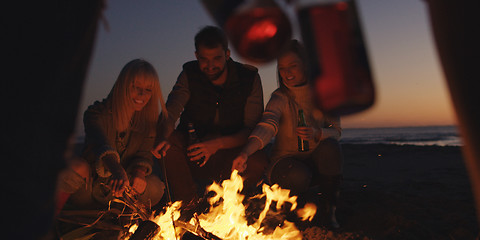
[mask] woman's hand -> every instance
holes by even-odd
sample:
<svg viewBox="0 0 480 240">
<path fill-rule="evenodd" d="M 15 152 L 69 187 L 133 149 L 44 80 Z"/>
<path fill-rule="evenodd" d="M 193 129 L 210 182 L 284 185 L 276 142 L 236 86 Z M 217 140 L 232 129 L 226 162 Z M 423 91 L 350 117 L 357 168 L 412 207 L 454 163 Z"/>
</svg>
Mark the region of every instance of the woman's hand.
<svg viewBox="0 0 480 240">
<path fill-rule="evenodd" d="M 111 176 L 107 181 L 107 185 L 111 190 L 114 197 L 122 197 L 125 187 L 129 185 L 129 180 L 127 174 L 124 169 L 120 164 L 118 159 L 118 155 L 114 154 L 107 154 L 101 158 L 104 165 L 107 170 L 111 172 Z"/>
<path fill-rule="evenodd" d="M 170 147 L 171 146 L 169 142 L 165 140 L 164 140 L 160 142 L 155 148 L 151 150 L 151 153 L 158 159 L 160 159 L 165 156 L 167 151 Z"/>
<path fill-rule="evenodd" d="M 211 140 L 194 144 L 190 145 L 187 149 L 187 155 L 190 159 L 190 161 L 200 161 L 204 156 L 203 162 L 200 163 L 199 166 L 202 167 L 206 164 L 210 157 L 217 152 L 220 148 L 220 147 L 215 141 Z"/>
<path fill-rule="evenodd" d="M 238 170 L 239 173 L 241 173 L 245 171 L 247 167 L 247 161 L 248 157 L 247 154 L 242 152 L 242 153 L 239 154 L 233 161 L 232 167 L 231 171 Z"/>
<path fill-rule="evenodd" d="M 320 138 L 319 135 L 321 135 L 321 130 L 313 128 L 314 127 L 305 126 L 301 127 L 297 127 L 296 130 L 297 135 L 304 140 L 308 140 L 308 141 L 321 139 Z"/>
<path fill-rule="evenodd" d="M 118 167 L 116 167 L 109 169 L 112 174 L 110 178 L 107 183 L 107 184 L 110 188 L 114 197 L 120 197 L 122 196 L 125 189 L 129 184 L 129 180 L 127 175 L 124 169 L 118 163 Z"/>
</svg>

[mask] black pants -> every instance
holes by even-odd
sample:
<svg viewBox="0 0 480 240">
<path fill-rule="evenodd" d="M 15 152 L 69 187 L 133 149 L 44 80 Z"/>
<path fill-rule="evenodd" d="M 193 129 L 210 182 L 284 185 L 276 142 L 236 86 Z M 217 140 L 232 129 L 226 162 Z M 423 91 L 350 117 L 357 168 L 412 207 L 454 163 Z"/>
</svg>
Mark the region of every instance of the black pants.
<svg viewBox="0 0 480 240">
<path fill-rule="evenodd" d="M 168 181 L 173 200 L 175 201 L 180 200 L 188 202 L 197 196 L 202 197 L 204 187 L 214 181 L 217 182 L 230 178 L 231 172 L 231 168 L 233 161 L 238 155 L 242 147 L 230 149 L 222 149 L 213 154 L 205 165 L 201 168 L 187 158 L 187 140 L 186 135 L 179 131 L 174 131 L 169 139 L 171 147 L 167 152 L 165 159 L 165 164 Z M 268 160 L 266 155 L 261 149 L 248 158 L 246 171 L 241 174 L 244 179 L 244 189 L 252 188 L 261 180 L 268 164 Z"/>
</svg>

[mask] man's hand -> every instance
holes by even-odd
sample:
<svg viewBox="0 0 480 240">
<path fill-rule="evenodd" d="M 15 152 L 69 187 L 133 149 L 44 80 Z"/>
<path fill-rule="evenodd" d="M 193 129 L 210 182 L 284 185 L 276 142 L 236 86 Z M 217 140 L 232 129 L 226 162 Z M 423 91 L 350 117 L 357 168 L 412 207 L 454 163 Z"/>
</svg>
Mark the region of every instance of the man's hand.
<svg viewBox="0 0 480 240">
<path fill-rule="evenodd" d="M 167 151 L 170 147 L 171 146 L 169 142 L 165 140 L 163 140 L 153 149 L 152 149 L 151 153 L 157 158 L 159 159 L 165 156 Z"/>
<path fill-rule="evenodd" d="M 204 158 L 203 162 L 198 165 L 202 167 L 206 164 L 210 157 L 218 151 L 221 147 L 221 145 L 217 143 L 218 142 L 214 140 L 210 140 L 208 141 L 202 142 L 190 145 L 187 149 L 187 154 L 190 159 L 190 161 L 200 161 L 204 156 Z"/>
<path fill-rule="evenodd" d="M 233 161 L 232 167 L 231 171 L 238 170 L 239 173 L 241 173 L 245 171 L 247 167 L 247 161 L 248 157 L 247 154 L 246 154 L 242 152 L 242 153 L 239 154 Z"/>
</svg>

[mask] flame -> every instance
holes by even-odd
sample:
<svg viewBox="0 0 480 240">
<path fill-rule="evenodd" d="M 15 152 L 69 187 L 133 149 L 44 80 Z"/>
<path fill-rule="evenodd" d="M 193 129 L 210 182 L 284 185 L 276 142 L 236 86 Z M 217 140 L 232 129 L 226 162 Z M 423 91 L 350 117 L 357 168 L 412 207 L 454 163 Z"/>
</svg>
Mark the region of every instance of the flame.
<svg viewBox="0 0 480 240">
<path fill-rule="evenodd" d="M 181 201 L 176 201 L 178 202 L 175 202 L 171 205 L 166 207 L 166 212 L 157 216 L 153 219 L 152 220 L 160 226 L 160 230 L 155 239 L 174 240 L 176 240 L 178 236 L 173 223 L 174 221 L 179 219 L 180 215 Z"/>
<path fill-rule="evenodd" d="M 221 184 L 215 183 L 208 187 L 208 191 L 212 191 L 216 194 L 209 199 L 210 208 L 209 211 L 198 216 L 198 222 L 200 226 L 208 232 L 212 233 L 222 239 L 240 240 L 247 239 L 251 240 L 256 239 L 302 239 L 302 234 L 296 227 L 294 223 L 285 220 L 272 231 L 266 231 L 262 223 L 265 219 L 270 208 L 275 206 L 277 210 L 284 208 L 288 202 L 290 206 L 289 210 L 294 211 L 297 206 L 297 196 L 289 196 L 290 191 L 279 187 L 278 185 L 269 186 L 265 184 L 262 187 L 263 193 L 252 197 L 256 199 L 261 199 L 265 198 L 265 206 L 258 218 L 253 224 L 249 224 L 246 215 L 246 208 L 243 204 L 245 196 L 239 193 L 243 190 L 243 179 L 239 176 L 237 171 L 233 171 L 230 179 L 224 180 Z M 160 231 L 155 238 L 169 240 L 179 239 L 181 232 L 173 227 L 173 222 L 179 219 L 180 215 L 181 202 L 176 202 L 166 208 L 164 213 L 157 216 L 152 220 L 160 226 Z M 302 220 L 311 220 L 315 214 L 317 207 L 313 204 L 306 204 L 304 208 L 296 211 Z M 195 223 L 193 218 L 189 220 L 191 224 Z"/>
</svg>

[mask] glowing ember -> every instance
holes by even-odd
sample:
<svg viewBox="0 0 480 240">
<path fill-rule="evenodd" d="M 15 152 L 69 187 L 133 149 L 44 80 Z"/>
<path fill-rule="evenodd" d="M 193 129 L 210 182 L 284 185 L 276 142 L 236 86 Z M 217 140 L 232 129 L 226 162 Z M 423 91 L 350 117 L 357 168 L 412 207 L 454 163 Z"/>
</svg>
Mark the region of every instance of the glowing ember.
<svg viewBox="0 0 480 240">
<path fill-rule="evenodd" d="M 189 231 L 198 229 L 199 228 L 222 239 L 230 239 L 234 240 L 247 239 L 302 239 L 302 234 L 296 227 L 294 223 L 285 220 L 276 226 L 274 230 L 266 231 L 265 227 L 261 224 L 265 219 L 270 208 L 275 206 L 278 211 L 288 203 L 291 204 L 289 211 L 294 211 L 297 206 L 297 196 L 289 197 L 290 191 L 281 188 L 277 185 L 269 186 L 265 184 L 262 186 L 263 193 L 255 196 L 251 199 L 265 199 L 265 206 L 254 223 L 249 223 L 246 214 L 246 206 L 243 205 L 244 196 L 240 194 L 243 188 L 243 180 L 235 170 L 229 179 L 224 181 L 220 184 L 214 183 L 208 187 L 208 191 L 212 191 L 216 195 L 208 199 L 210 206 L 209 212 L 200 215 L 196 218 L 192 218 L 186 225 L 191 228 Z M 174 229 L 174 222 L 179 223 L 181 203 L 176 202 L 166 208 L 165 213 L 158 215 L 152 220 L 160 226 L 160 231 L 154 239 L 180 239 L 181 235 L 185 232 L 177 223 Z M 317 207 L 313 204 L 306 204 L 304 208 L 296 211 L 302 220 L 311 220 L 315 214 Z"/>
</svg>

